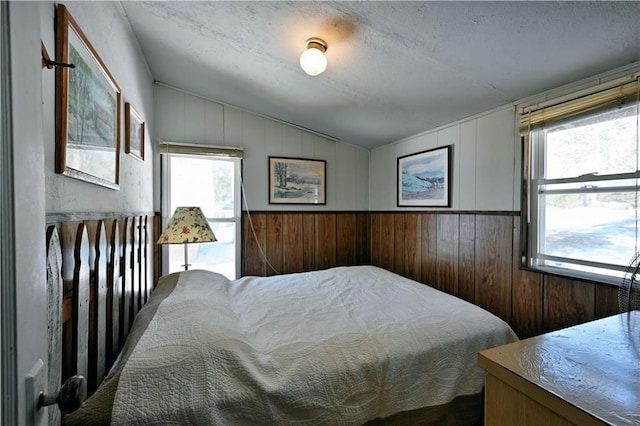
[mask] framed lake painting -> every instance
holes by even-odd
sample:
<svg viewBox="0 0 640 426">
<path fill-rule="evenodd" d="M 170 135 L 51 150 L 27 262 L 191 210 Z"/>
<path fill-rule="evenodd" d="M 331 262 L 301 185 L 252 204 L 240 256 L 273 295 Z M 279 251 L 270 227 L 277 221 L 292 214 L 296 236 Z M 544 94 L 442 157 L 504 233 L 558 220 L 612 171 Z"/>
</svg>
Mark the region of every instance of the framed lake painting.
<svg viewBox="0 0 640 426">
<path fill-rule="evenodd" d="M 269 157 L 269 204 L 311 204 L 322 205 L 326 204 L 326 162 L 323 160 L 316 160 L 295 158 L 277 157 Z"/>
<path fill-rule="evenodd" d="M 402 207 L 450 207 L 451 191 L 451 155 L 452 145 L 445 146 L 397 158 L 397 206 Z"/>
<path fill-rule="evenodd" d="M 64 5 L 58 4 L 56 12 L 56 61 L 70 64 L 74 67 L 56 67 L 56 172 L 75 178 L 114 189 L 119 189 L 119 168 L 121 113 L 121 91 L 97 53 L 85 35 Z"/>
</svg>

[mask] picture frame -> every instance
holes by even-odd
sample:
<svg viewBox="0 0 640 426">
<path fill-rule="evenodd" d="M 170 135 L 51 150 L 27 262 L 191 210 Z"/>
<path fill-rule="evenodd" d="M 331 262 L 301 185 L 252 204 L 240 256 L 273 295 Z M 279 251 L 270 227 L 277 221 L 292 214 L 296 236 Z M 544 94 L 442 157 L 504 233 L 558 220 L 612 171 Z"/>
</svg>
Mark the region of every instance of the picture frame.
<svg viewBox="0 0 640 426">
<path fill-rule="evenodd" d="M 449 145 L 399 157 L 397 161 L 397 207 L 451 207 L 451 156 L 452 146 Z"/>
<path fill-rule="evenodd" d="M 326 205 L 326 161 L 309 159 L 269 156 L 269 204 L 303 204 Z"/>
<path fill-rule="evenodd" d="M 130 103 L 125 103 L 125 152 L 141 161 L 144 161 L 145 139 L 145 122 L 142 117 Z"/>
<path fill-rule="evenodd" d="M 79 26 L 64 5 L 58 4 L 56 11 L 56 60 L 61 63 L 72 64 L 73 68 L 56 66 L 56 172 L 74 178 L 113 189 L 119 190 L 119 183 L 121 116 L 121 91 L 108 69 Z"/>
</svg>

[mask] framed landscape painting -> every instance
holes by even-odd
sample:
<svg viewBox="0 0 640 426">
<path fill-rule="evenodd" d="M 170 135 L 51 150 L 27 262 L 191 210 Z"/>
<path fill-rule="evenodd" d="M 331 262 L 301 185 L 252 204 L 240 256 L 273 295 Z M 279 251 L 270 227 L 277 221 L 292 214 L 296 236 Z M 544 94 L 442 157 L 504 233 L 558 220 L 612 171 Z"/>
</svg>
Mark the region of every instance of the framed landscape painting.
<svg viewBox="0 0 640 426">
<path fill-rule="evenodd" d="M 119 189 L 119 168 L 121 113 L 121 91 L 97 53 L 64 5 L 58 5 L 56 12 L 56 61 L 72 64 L 73 68 L 56 66 L 56 172 L 75 178 L 114 189 Z"/>
<path fill-rule="evenodd" d="M 141 115 L 140 115 L 130 103 L 125 103 L 125 133 L 126 137 L 125 150 L 126 153 L 142 161 L 144 160 L 145 128 L 145 122 Z"/>
<path fill-rule="evenodd" d="M 402 207 L 450 207 L 451 182 L 451 145 L 445 146 L 397 158 L 397 206 Z"/>
<path fill-rule="evenodd" d="M 278 157 L 269 157 L 269 204 L 311 204 L 322 205 L 326 204 L 326 162 L 323 160 L 315 160 L 294 158 Z"/>
</svg>

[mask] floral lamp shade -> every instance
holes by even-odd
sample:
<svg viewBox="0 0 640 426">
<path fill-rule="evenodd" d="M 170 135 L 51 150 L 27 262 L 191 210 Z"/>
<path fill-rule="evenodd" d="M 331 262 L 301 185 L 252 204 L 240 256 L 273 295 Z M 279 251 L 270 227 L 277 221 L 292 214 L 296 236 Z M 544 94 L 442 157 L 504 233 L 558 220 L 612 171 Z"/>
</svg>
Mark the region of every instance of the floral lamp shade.
<svg viewBox="0 0 640 426">
<path fill-rule="evenodd" d="M 170 244 L 214 242 L 217 240 L 207 221 L 199 207 L 178 207 L 175 211 L 164 231 L 161 235 L 157 243 L 160 244 Z"/>
</svg>

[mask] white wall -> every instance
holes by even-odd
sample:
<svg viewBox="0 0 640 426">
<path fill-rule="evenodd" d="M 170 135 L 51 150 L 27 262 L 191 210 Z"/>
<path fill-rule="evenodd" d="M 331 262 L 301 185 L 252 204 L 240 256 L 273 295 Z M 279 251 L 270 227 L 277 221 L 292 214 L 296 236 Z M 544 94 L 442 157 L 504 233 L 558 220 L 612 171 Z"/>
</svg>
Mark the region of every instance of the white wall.
<svg viewBox="0 0 640 426">
<path fill-rule="evenodd" d="M 156 147 L 159 140 L 220 146 L 244 147 L 243 176 L 249 210 L 338 210 L 359 211 L 368 210 L 367 186 L 369 167 L 369 150 L 348 144 L 332 141 L 303 130 L 267 118 L 161 85 L 155 85 L 156 133 Z M 293 205 L 268 205 L 268 157 L 273 155 L 326 160 L 327 182 L 327 204 L 323 206 Z M 159 186 L 156 190 L 156 209 L 159 209 Z M 159 182 L 159 167 L 156 167 L 156 182 Z"/>
<path fill-rule="evenodd" d="M 151 212 L 153 208 L 153 155 L 154 145 L 150 142 L 153 138 L 153 79 L 134 34 L 119 2 L 69 2 L 64 3 L 99 55 L 121 90 L 122 98 L 120 166 L 120 190 L 117 191 L 55 173 L 55 71 L 46 69 L 42 71 L 43 92 L 42 107 L 44 114 L 44 130 L 46 197 L 46 213 L 89 212 Z M 141 162 L 124 153 L 124 102 L 130 102 L 146 121 L 145 161 Z M 42 2 L 40 23 L 41 37 L 50 56 L 55 55 L 55 37 L 54 28 L 55 2 Z"/>
<path fill-rule="evenodd" d="M 398 208 L 396 191 L 397 173 L 397 158 L 405 155 L 453 144 L 452 167 L 452 195 L 451 208 L 438 208 L 438 210 L 487 211 L 518 211 L 520 207 L 520 161 L 521 153 L 515 130 L 515 112 L 513 106 L 507 106 L 428 132 L 413 136 L 394 143 L 373 149 L 371 155 L 369 178 L 369 205 L 371 211 L 405 210 L 434 210 L 427 208 Z"/>
</svg>

